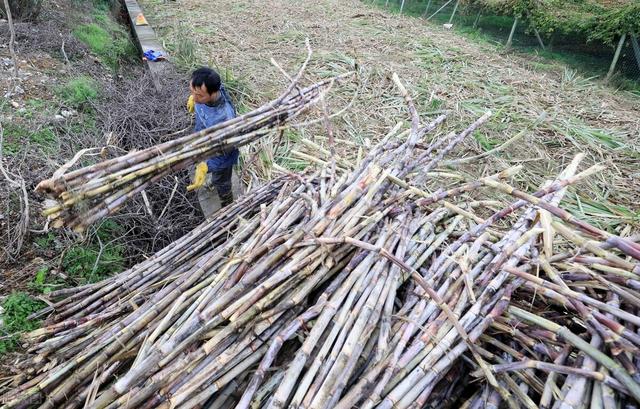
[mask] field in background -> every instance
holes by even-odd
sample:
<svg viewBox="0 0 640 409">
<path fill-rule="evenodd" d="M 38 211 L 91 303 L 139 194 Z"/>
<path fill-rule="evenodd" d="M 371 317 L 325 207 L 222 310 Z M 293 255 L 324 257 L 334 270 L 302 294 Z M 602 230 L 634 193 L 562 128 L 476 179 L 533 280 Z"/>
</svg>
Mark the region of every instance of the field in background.
<svg viewBox="0 0 640 409">
<path fill-rule="evenodd" d="M 256 106 L 276 96 L 287 81 L 269 61 L 272 56 L 291 73 L 304 55 L 304 39 L 309 37 L 315 53 L 308 74 L 309 80 L 353 69 L 359 70 L 359 83 L 345 86 L 335 91 L 330 109 L 337 111 L 355 98 L 350 110 L 334 121 L 338 138 L 360 143 L 378 138 L 394 125 L 394 118 L 403 117 L 405 108 L 389 77 L 395 71 L 407 82 L 423 117 L 428 118 L 444 112 L 448 115 L 447 127 L 442 131 L 458 130 L 490 108 L 494 114 L 489 124 L 478 131 L 456 153 L 459 157 L 472 156 L 495 148 L 518 134 L 520 139 L 498 154 L 465 164 L 461 169 L 470 179 L 520 163 L 526 167 L 519 180 L 520 186 L 530 189 L 543 183 L 545 176 L 555 174 L 578 152 L 586 151 L 589 163 L 605 163 L 608 169 L 574 194 L 569 194 L 565 205 L 577 215 L 613 231 L 636 228 L 640 222 L 634 191 L 639 189 L 639 181 L 640 100 L 630 92 L 619 91 L 586 79 L 571 68 L 549 60 L 505 53 L 500 46 L 451 31 L 417 18 L 387 12 L 367 2 L 330 0 L 314 2 L 248 1 L 223 0 L 214 4 L 201 0 L 185 3 L 168 3 L 158 0 L 143 0 L 147 16 L 185 70 L 203 64 L 218 67 L 231 81 L 243 105 Z M 296 170 L 306 164 L 289 153 L 296 140 L 294 133 L 314 133 L 313 129 L 303 127 L 292 133 L 287 149 L 272 152 L 270 140 L 253 147 L 263 164 L 252 162 L 253 168 L 268 173 L 268 164 L 272 161 Z M 211 24 L 210 15 L 216 15 L 216 24 Z M 250 152 L 244 158 L 254 158 Z"/>
</svg>

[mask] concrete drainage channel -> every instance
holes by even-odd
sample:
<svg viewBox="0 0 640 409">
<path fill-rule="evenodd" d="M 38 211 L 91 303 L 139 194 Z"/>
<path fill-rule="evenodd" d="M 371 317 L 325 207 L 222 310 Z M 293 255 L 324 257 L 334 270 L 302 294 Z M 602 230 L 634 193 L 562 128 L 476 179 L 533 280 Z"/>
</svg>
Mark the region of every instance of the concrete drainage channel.
<svg viewBox="0 0 640 409">
<path fill-rule="evenodd" d="M 162 56 L 162 58 L 155 61 L 149 58 L 144 58 L 144 63 L 150 74 L 156 90 L 160 91 L 162 84 L 162 80 L 168 72 L 174 71 L 168 54 L 158 39 L 152 26 L 147 20 L 141 7 L 136 0 L 121 0 L 124 6 L 126 11 L 133 38 L 142 58 L 148 53 L 152 53 L 157 56 Z M 219 197 L 216 192 L 209 188 L 210 184 L 210 175 L 208 175 L 206 187 L 201 188 L 198 192 L 198 197 L 199 203 L 204 215 L 207 219 L 211 218 L 215 212 L 221 208 Z M 244 193 L 244 187 L 239 178 L 236 170 L 233 171 L 232 184 L 235 199 Z M 193 176 L 193 168 L 189 171 Z"/>
<path fill-rule="evenodd" d="M 141 8 L 137 1 L 133 0 L 121 0 L 124 6 L 128 16 L 128 20 L 136 45 L 140 51 L 142 56 L 148 52 L 153 52 L 163 56 L 167 56 L 167 54 L 157 38 L 155 32 L 152 27 L 147 21 Z M 153 82 L 158 90 L 161 88 L 161 79 L 171 67 L 170 62 L 165 59 L 154 61 L 145 58 L 145 64 L 152 76 Z"/>
</svg>

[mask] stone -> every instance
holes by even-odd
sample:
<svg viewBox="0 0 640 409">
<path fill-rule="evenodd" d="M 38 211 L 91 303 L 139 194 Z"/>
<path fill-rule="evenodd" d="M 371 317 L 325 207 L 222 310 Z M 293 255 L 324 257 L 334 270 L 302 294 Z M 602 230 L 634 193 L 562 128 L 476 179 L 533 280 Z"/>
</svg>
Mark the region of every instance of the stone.
<svg viewBox="0 0 640 409">
<path fill-rule="evenodd" d="M 63 109 L 60 113 L 64 118 L 68 118 L 77 114 L 77 111 L 76 111 L 72 109 L 67 110 Z"/>
</svg>

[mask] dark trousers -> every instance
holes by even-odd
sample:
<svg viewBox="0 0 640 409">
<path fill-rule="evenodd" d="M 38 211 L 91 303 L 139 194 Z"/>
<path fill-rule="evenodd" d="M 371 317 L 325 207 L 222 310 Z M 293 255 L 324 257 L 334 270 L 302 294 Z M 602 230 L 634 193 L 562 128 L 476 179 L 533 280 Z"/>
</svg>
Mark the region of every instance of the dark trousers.
<svg viewBox="0 0 640 409">
<path fill-rule="evenodd" d="M 232 184 L 232 175 L 233 167 L 228 167 L 228 168 L 213 170 L 211 172 L 211 184 L 216 190 L 220 199 L 221 206 L 226 206 L 232 203 L 234 199 L 233 197 Z"/>
</svg>

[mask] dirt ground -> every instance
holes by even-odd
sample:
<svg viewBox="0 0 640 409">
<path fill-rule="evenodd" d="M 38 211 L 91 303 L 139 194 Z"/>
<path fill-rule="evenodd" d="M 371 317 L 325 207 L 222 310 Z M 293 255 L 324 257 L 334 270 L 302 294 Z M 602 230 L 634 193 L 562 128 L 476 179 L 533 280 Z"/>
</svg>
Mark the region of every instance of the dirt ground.
<svg viewBox="0 0 640 409">
<path fill-rule="evenodd" d="M 477 42 L 420 19 L 393 15 L 357 0 L 326 0 L 298 2 L 266 0 L 224 0 L 213 2 L 202 0 L 171 2 L 143 0 L 142 5 L 150 22 L 169 45 L 189 39 L 197 44 L 197 61 L 232 72 L 234 80 L 243 82 L 250 105 L 257 105 L 275 97 L 287 81 L 270 62 L 271 57 L 292 73 L 304 57 L 304 41 L 308 36 L 315 54 L 307 74 L 308 81 L 353 69 L 359 71 L 359 83 L 346 85 L 335 91 L 331 109 L 336 112 L 358 92 L 352 109 L 335 121 L 337 137 L 358 141 L 380 137 L 400 119 L 406 119 L 405 107 L 391 80 L 391 73 L 397 72 L 415 97 L 424 119 L 445 112 L 448 116 L 447 126 L 441 131 L 460 130 L 490 108 L 494 114 L 492 120 L 456 151 L 457 156 L 472 156 L 495 147 L 522 131 L 523 137 L 499 154 L 465 165 L 463 169 L 472 177 L 521 163 L 527 168 L 518 177 L 522 187 L 534 188 L 550 176 L 555 175 L 577 152 L 586 151 L 588 159 L 583 164 L 605 163 L 607 170 L 589 181 L 578 193 L 569 195 L 565 206 L 582 217 L 613 230 L 639 226 L 637 196 L 640 186 L 640 98 L 627 92 L 615 90 L 595 80 L 585 79 L 572 70 L 529 55 L 513 55 L 490 44 Z M 546 114 L 542 123 L 533 130 L 532 125 L 542 113 Z"/>
</svg>

